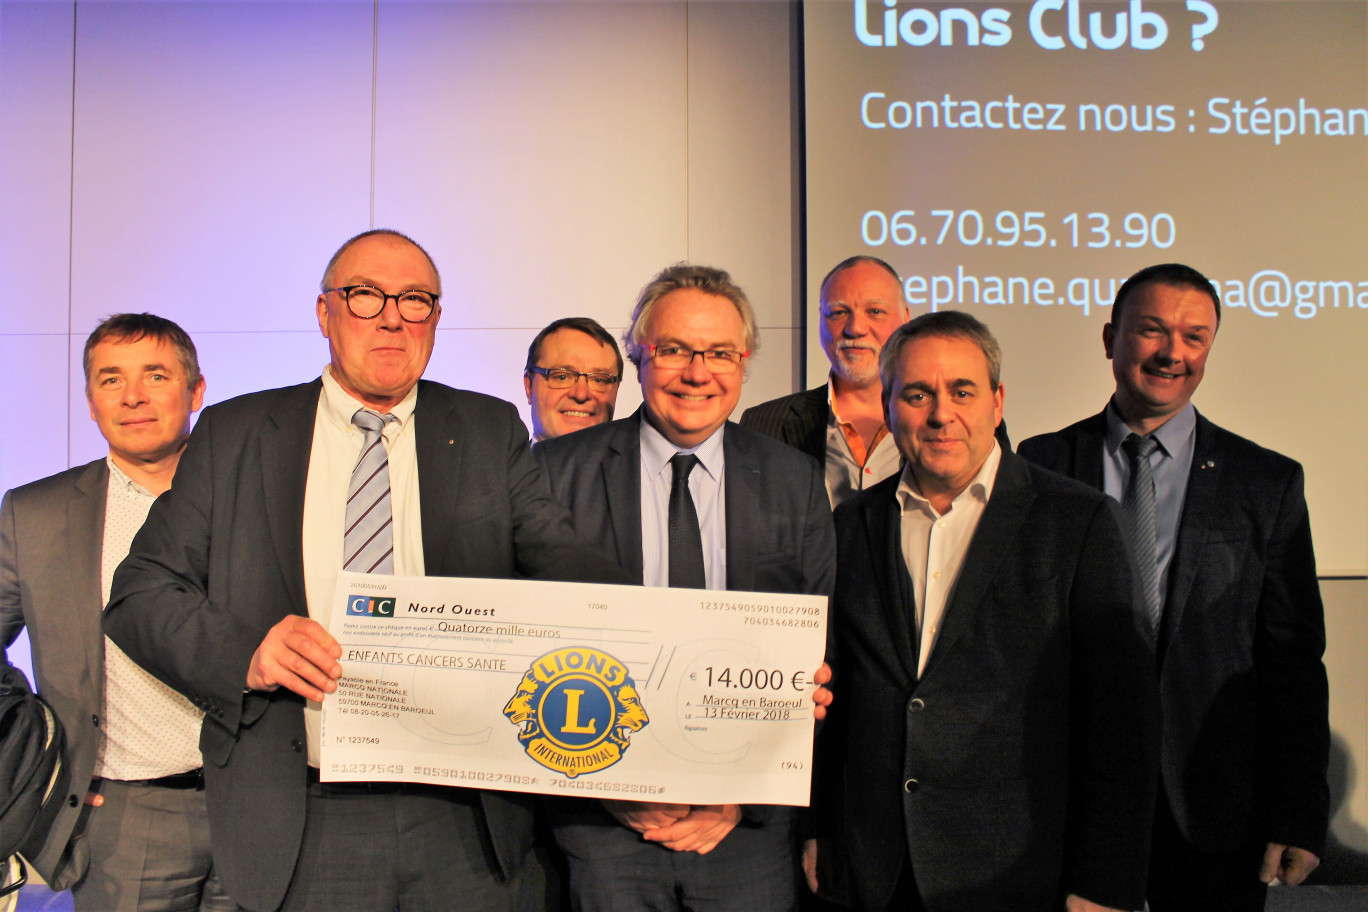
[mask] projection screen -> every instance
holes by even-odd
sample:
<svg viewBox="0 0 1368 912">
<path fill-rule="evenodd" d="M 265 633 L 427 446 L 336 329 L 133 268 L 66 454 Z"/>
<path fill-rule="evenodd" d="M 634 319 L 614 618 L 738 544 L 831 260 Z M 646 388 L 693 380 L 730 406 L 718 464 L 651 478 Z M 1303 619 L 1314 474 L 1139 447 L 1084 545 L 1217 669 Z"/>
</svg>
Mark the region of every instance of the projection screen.
<svg viewBox="0 0 1368 912">
<path fill-rule="evenodd" d="M 1368 488 L 1363 465 L 1368 443 L 1364 402 L 1368 332 L 1368 54 L 1368 4 L 1361 2 L 1108 2 L 908 3 L 901 0 L 809 0 L 804 9 L 809 326 L 807 375 L 812 386 L 829 370 L 817 340 L 815 310 L 819 280 L 834 263 L 857 252 L 880 256 L 900 271 L 911 313 L 958 307 L 991 326 L 1004 348 L 1005 414 L 1014 442 L 1100 412 L 1114 384 L 1100 339 L 1115 291 L 1124 277 L 1153 262 L 1185 262 L 1213 278 L 1223 297 L 1222 323 L 1195 404 L 1216 423 L 1303 462 L 1321 576 L 1362 575 L 1368 567 Z"/>
</svg>

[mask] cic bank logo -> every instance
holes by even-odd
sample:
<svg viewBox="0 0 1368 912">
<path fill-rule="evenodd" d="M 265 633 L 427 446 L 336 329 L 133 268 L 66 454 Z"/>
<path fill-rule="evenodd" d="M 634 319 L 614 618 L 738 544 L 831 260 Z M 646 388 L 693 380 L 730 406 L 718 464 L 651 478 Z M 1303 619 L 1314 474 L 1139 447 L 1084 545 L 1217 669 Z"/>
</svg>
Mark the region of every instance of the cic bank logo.
<svg viewBox="0 0 1368 912">
<path fill-rule="evenodd" d="M 348 597 L 346 615 L 353 616 L 393 617 L 395 609 L 395 598 L 379 598 L 374 596 L 354 594 Z"/>
<path fill-rule="evenodd" d="M 650 721 L 623 663 L 607 653 L 588 647 L 565 647 L 534 659 L 502 713 L 520 729 L 518 737 L 528 755 L 541 765 L 573 779 L 579 775 L 601 771 L 619 761 L 629 745 L 630 733 L 641 730 Z"/>
</svg>

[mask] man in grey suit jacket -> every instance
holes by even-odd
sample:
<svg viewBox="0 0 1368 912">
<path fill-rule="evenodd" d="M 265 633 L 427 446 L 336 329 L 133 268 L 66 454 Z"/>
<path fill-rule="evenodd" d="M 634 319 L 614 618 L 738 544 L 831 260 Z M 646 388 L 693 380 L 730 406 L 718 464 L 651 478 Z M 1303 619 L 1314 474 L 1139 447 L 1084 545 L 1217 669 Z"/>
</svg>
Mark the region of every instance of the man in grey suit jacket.
<svg viewBox="0 0 1368 912">
<path fill-rule="evenodd" d="M 213 875 L 198 742 L 201 712 L 104 641 L 99 618 L 114 571 L 156 496 L 169 488 L 189 432 L 190 415 L 200 407 L 205 385 L 192 341 L 176 323 L 148 314 L 118 314 L 103 321 L 87 339 L 83 358 L 89 409 L 108 444 L 108 456 L 8 492 L 0 509 L 0 640 L 7 648 L 25 626 L 29 633 L 38 688 L 65 727 L 71 787 L 52 825 L 24 852 L 53 889 L 71 888 L 77 910 L 233 909 Z"/>
<path fill-rule="evenodd" d="M 1216 426 L 1197 413 L 1190 400 L 1199 383 L 1220 321 L 1219 294 L 1206 278 L 1188 266 L 1165 264 L 1138 271 L 1119 290 L 1103 335 L 1105 354 L 1113 363 L 1116 391 L 1104 412 L 1059 431 L 1025 440 L 1019 452 L 1029 460 L 1127 500 L 1142 457 L 1153 504 L 1153 526 L 1133 543 L 1150 568 L 1163 720 L 1160 797 L 1155 821 L 1148 898 L 1151 911 L 1263 909 L 1267 882 L 1300 883 L 1316 865 L 1325 837 L 1329 803 L 1326 773 L 1329 744 L 1327 680 L 1322 660 L 1326 636 L 1300 465 Z M 1149 455 L 1129 455 L 1143 437 L 1156 443 Z"/>
<path fill-rule="evenodd" d="M 120 570 L 104 624 L 112 640 L 207 712 L 201 740 L 215 860 L 231 897 L 247 909 L 386 910 L 420 908 L 512 909 L 519 870 L 531 842 L 534 801 L 518 794 L 399 783 L 319 783 L 318 705 L 338 686 L 340 648 L 326 626 L 336 572 L 350 559 L 402 574 L 626 580 L 619 567 L 574 536 L 567 513 L 549 497 L 512 404 L 420 380 L 435 340 L 441 282 L 428 254 L 404 235 L 383 230 L 363 233 L 342 246 L 327 267 L 315 309 L 331 355 L 322 378 L 303 385 L 249 395 L 206 409 L 188 443 L 175 486 L 154 508 Z M 362 498 L 389 515 L 363 543 L 345 534 L 347 501 Z M 378 488 L 353 473 L 382 445 L 387 481 Z"/>
<path fill-rule="evenodd" d="M 1157 748 L 1157 706 L 1151 656 L 1134 611 L 1132 576 L 1113 503 L 1085 486 L 1030 466 L 995 443 L 1004 397 L 997 344 L 985 326 L 966 314 L 945 311 L 917 318 L 893 333 L 881 357 L 889 426 L 907 463 L 904 471 L 837 508 L 838 571 L 832 614 L 836 698 L 819 741 L 816 793 L 823 835 L 806 853 L 805 866 L 813 888 L 860 910 L 979 912 L 1135 909 L 1142 905 Z"/>
<path fill-rule="evenodd" d="M 535 448 L 557 498 L 571 509 L 579 535 L 610 550 L 637 583 L 719 589 L 828 594 L 834 575 L 834 546 L 829 509 L 820 472 L 812 458 L 727 421 L 739 398 L 745 361 L 757 346 L 754 318 L 747 298 L 724 271 L 682 264 L 665 270 L 642 290 L 626 339 L 627 354 L 639 371 L 644 406 L 634 416 L 541 443 Z M 577 910 L 706 908 L 742 912 L 791 909 L 795 901 L 796 863 L 792 811 L 787 808 L 733 805 L 709 807 L 644 802 L 561 799 L 552 804 L 552 827 L 570 862 L 571 890 Z M 691 515 L 692 550 L 682 548 L 676 522 L 682 512 Z M 682 461 L 690 466 L 680 478 L 673 468 Z"/>
</svg>

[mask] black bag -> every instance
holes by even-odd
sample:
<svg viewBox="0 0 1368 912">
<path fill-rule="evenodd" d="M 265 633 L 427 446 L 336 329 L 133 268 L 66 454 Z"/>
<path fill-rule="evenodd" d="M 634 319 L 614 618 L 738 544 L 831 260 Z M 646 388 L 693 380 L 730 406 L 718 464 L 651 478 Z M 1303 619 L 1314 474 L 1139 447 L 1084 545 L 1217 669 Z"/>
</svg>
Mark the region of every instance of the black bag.
<svg viewBox="0 0 1368 912">
<path fill-rule="evenodd" d="M 64 735 L 61 723 L 42 699 L 34 693 L 22 671 L 12 666 L 0 665 L 0 861 L 9 870 L 8 859 L 20 852 L 31 853 L 38 851 L 66 795 L 69 774 L 63 763 Z M 19 861 L 15 882 L 0 884 L 0 897 L 20 889 L 27 880 L 26 869 Z M 1 870 L 0 881 L 7 875 Z"/>
</svg>

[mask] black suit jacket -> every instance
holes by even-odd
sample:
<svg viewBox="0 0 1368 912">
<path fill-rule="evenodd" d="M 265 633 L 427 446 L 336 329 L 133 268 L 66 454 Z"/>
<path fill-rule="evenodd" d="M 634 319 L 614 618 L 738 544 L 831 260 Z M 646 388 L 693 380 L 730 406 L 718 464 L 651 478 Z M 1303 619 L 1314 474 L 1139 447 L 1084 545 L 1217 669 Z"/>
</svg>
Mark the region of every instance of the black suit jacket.
<svg viewBox="0 0 1368 912">
<path fill-rule="evenodd" d="M 1082 485 L 1037 469 L 1006 451 L 923 673 L 918 680 L 912 589 L 902 554 L 897 475 L 855 496 L 837 509 L 838 575 L 833 603 L 835 698 L 819 740 L 819 809 L 824 831 L 834 839 L 835 867 L 824 864 L 823 885 L 859 909 L 885 909 L 903 866 L 909 864 L 928 911 L 1057 910 L 1070 892 L 1111 907 L 1139 909 L 1144 901 L 1150 825 L 1156 781 L 1158 718 L 1152 657 L 1135 610 L 1132 568 L 1124 548 L 1115 503 Z"/>
<path fill-rule="evenodd" d="M 806 453 L 824 465 L 829 417 L 828 386 L 824 384 L 819 387 L 771 400 L 744 410 L 740 421 L 741 425 L 794 447 Z"/>
<path fill-rule="evenodd" d="M 22 850 L 53 889 L 69 889 L 84 875 L 90 861 L 87 841 L 76 838 L 86 790 L 93 776 L 100 739 L 96 724 L 105 711 L 105 649 L 100 624 L 102 601 L 101 580 L 103 533 L 109 472 L 105 457 L 10 491 L 0 506 L 0 644 L 7 649 L 26 626 L 29 634 L 37 688 L 63 725 L 67 744 L 63 760 L 70 773 L 69 791 L 48 832 Z"/>
<path fill-rule="evenodd" d="M 1181 515 L 1158 644 L 1163 721 L 1162 786 L 1183 835 L 1200 851 L 1230 850 L 1252 838 L 1322 851 L 1329 805 L 1326 771 L 1329 746 L 1327 677 L 1321 660 L 1325 644 L 1324 619 L 1299 464 L 1220 428 L 1198 414 L 1193 463 Z M 1021 456 L 1101 489 L 1105 413 L 1021 444 Z"/>
<path fill-rule="evenodd" d="M 302 699 L 286 690 L 243 695 L 251 656 L 272 626 L 289 614 L 307 615 L 302 550 L 304 495 L 321 381 L 308 384 L 247 395 L 204 410 L 182 455 L 173 487 L 157 501 L 115 578 L 104 629 L 128 654 L 207 712 L 201 738 L 214 858 L 228 893 L 243 907 L 267 910 L 280 906 L 295 868 L 305 817 L 306 754 Z M 526 577 L 627 582 L 619 567 L 574 536 L 566 511 L 548 496 L 515 408 L 506 402 L 420 380 L 414 416 L 425 570 L 433 576 Z M 513 876 L 530 845 L 533 804 L 527 796 L 504 792 L 480 792 L 488 835 L 504 875 Z"/>
<path fill-rule="evenodd" d="M 724 429 L 727 590 L 830 595 L 835 575 L 835 546 L 830 509 L 821 472 L 812 459 L 729 422 Z M 544 467 L 554 496 L 570 509 L 578 534 L 610 552 L 639 585 L 643 580 L 640 486 L 640 409 L 634 416 L 539 443 L 534 454 Z M 613 820 L 582 801 L 577 803 L 580 813 L 573 815 L 562 801 L 560 819 L 594 820 L 621 829 Z M 774 822 L 778 809 L 755 806 L 746 810 L 751 823 Z"/>
</svg>

